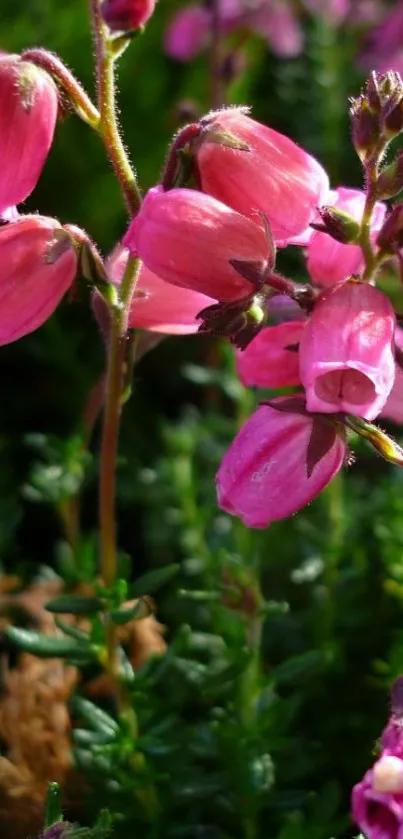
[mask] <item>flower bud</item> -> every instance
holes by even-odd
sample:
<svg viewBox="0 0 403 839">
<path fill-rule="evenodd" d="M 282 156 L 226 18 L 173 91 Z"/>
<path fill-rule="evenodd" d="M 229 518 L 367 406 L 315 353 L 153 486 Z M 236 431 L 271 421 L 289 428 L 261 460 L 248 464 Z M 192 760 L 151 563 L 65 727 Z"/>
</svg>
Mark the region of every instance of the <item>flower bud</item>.
<svg viewBox="0 0 403 839">
<path fill-rule="evenodd" d="M 381 127 L 379 115 L 373 112 L 364 96 L 361 96 L 352 100 L 350 108 L 350 116 L 351 122 L 353 143 L 357 153 L 362 163 L 365 164 L 371 157 L 376 148 L 381 132 Z"/>
<path fill-rule="evenodd" d="M 361 248 L 355 244 L 342 244 L 341 239 L 359 230 L 365 203 L 365 193 L 360 190 L 339 187 L 332 197 L 333 206 L 329 210 L 326 219 L 327 231 L 323 232 L 325 226 L 312 225 L 315 229 L 308 242 L 306 251 L 307 259 L 307 268 L 314 282 L 326 286 L 331 286 L 346 279 L 353 274 L 360 274 L 364 267 L 364 260 Z M 379 201 L 375 206 L 371 220 L 371 239 L 374 240 L 383 222 L 387 207 Z"/>
<path fill-rule="evenodd" d="M 345 419 L 346 425 L 369 442 L 376 451 L 387 461 L 399 466 L 403 466 L 403 449 L 388 435 L 377 426 L 358 417 L 347 415 Z"/>
<path fill-rule="evenodd" d="M 383 170 L 379 175 L 376 182 L 376 194 L 378 198 L 384 200 L 392 198 L 400 192 L 403 188 L 403 153 L 400 151 L 394 161 L 386 167 Z"/>
<path fill-rule="evenodd" d="M 156 0 L 104 0 L 101 9 L 103 18 L 112 31 L 124 32 L 138 29 L 146 23 L 154 11 Z"/>
<path fill-rule="evenodd" d="M 392 389 L 395 375 L 394 346 L 395 313 L 389 300 L 382 292 L 366 283 L 349 280 L 324 292 L 319 298 L 301 336 L 299 356 L 301 380 L 306 390 L 307 407 L 309 411 L 327 413 L 345 412 L 360 417 L 372 420 L 380 413 Z"/>
<path fill-rule="evenodd" d="M 377 236 L 376 242 L 379 248 L 392 253 L 403 248 L 403 204 L 398 204 L 389 212 Z"/>
<path fill-rule="evenodd" d="M 165 334 L 189 334 L 197 332 L 200 326 L 197 316 L 201 310 L 216 302 L 209 297 L 186 288 L 181 288 L 166 282 L 156 275 L 143 265 L 140 270 L 129 314 L 129 327 L 142 329 Z M 108 259 L 106 263 L 106 269 L 111 281 L 115 284 L 119 284 L 123 276 L 129 253 L 126 248 L 118 246 Z"/>
<path fill-rule="evenodd" d="M 321 417 L 313 417 L 303 412 L 303 401 L 297 397 L 293 400 L 300 405 L 302 410 L 288 411 L 283 410 L 292 400 L 280 396 L 269 404 L 261 405 L 252 415 L 237 435 L 224 457 L 217 475 L 218 506 L 232 515 L 239 516 L 247 527 L 266 528 L 271 522 L 288 517 L 312 500 L 327 485 L 340 469 L 346 456 L 346 443 L 334 423 Z"/>
<path fill-rule="evenodd" d="M 0 228 L 0 345 L 8 344 L 39 328 L 52 314 L 75 278 L 77 266 L 77 251 L 69 235 L 55 219 L 32 215 L 22 216 L 18 220 Z"/>
<path fill-rule="evenodd" d="M 275 241 L 286 242 L 303 233 L 313 219 L 317 206 L 326 203 L 329 190 L 328 176 L 319 163 L 287 137 L 251 119 L 241 107 L 223 109 L 209 115 L 202 122 L 201 136 L 196 145 L 197 164 L 203 191 L 256 222 L 261 223 L 260 214 L 267 218 Z M 214 127 L 216 137 L 220 129 L 233 135 L 248 146 L 249 151 L 209 142 L 209 134 Z"/>
<path fill-rule="evenodd" d="M 139 256 L 148 269 L 167 282 L 199 292 L 220 301 L 233 301 L 253 294 L 255 290 L 252 282 L 247 280 L 232 266 L 231 261 L 248 261 L 261 266 L 261 277 L 273 257 L 266 235 L 261 227 L 212 197 L 197 191 L 183 188 L 164 192 L 159 186 L 148 191 L 138 215 L 132 222 L 122 242 L 135 255 Z"/>
<path fill-rule="evenodd" d="M 17 55 L 1 55 L 0 60 L 0 155 L 1 163 L 0 186 L 0 214 L 9 207 L 20 203 L 26 199 L 36 185 L 52 143 L 58 110 L 58 95 L 55 83 L 45 71 L 29 62 L 22 60 Z"/>
<path fill-rule="evenodd" d="M 298 349 L 301 335 L 304 328 L 304 323 L 300 321 L 295 321 L 267 327 L 260 331 L 245 350 L 237 352 L 237 372 L 243 384 L 248 387 L 257 387 L 272 388 L 300 385 Z"/>
<path fill-rule="evenodd" d="M 316 231 L 323 232 L 342 244 L 350 244 L 356 241 L 360 232 L 360 223 L 344 210 L 335 206 L 325 206 L 317 209 L 323 223 L 311 223 L 311 227 Z"/>
</svg>

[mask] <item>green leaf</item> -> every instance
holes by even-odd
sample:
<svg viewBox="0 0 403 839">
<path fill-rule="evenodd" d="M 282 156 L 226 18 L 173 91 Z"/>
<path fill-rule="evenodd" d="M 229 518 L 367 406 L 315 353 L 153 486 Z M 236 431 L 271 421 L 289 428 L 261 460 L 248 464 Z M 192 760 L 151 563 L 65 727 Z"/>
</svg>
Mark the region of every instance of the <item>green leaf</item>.
<svg viewBox="0 0 403 839">
<path fill-rule="evenodd" d="M 180 570 L 180 565 L 176 563 L 149 572 L 140 577 L 134 584 L 132 588 L 132 597 L 138 597 L 147 594 L 152 594 L 172 579 Z"/>
<path fill-rule="evenodd" d="M 6 628 L 6 634 L 11 642 L 24 651 L 42 658 L 54 657 L 69 658 L 73 658 L 82 662 L 90 661 L 95 657 L 94 652 L 90 646 L 69 638 L 58 636 L 50 636 L 16 627 L 11 626 Z"/>
<path fill-rule="evenodd" d="M 70 595 L 63 595 L 48 602 L 45 607 L 47 611 L 57 614 L 68 614 L 79 615 L 92 614 L 103 610 L 103 602 L 100 598 L 92 596 Z"/>
<path fill-rule="evenodd" d="M 277 684 L 282 684 L 309 677 L 315 672 L 322 668 L 326 662 L 324 655 L 320 650 L 310 650 L 300 655 L 291 657 L 276 667 L 271 672 L 271 676 Z"/>
<path fill-rule="evenodd" d="M 147 599 L 142 596 L 136 603 L 129 607 L 124 607 L 110 611 L 110 616 L 113 622 L 118 625 L 124 624 L 132 620 L 140 620 L 146 618 L 152 613 L 152 609 L 151 605 Z"/>
<path fill-rule="evenodd" d="M 60 785 L 56 782 L 49 782 L 47 792 L 45 814 L 45 820 L 44 824 L 45 830 L 49 828 L 53 825 L 63 821 L 63 817 L 60 799 Z"/>
<path fill-rule="evenodd" d="M 80 696 L 74 696 L 71 704 L 74 712 L 84 720 L 91 729 L 99 733 L 110 736 L 115 736 L 118 730 L 118 724 L 111 716 L 90 701 Z"/>
<path fill-rule="evenodd" d="M 89 642 L 89 637 L 88 633 L 72 624 L 67 623 L 58 617 L 55 617 L 54 621 L 56 626 L 65 634 L 79 641 Z"/>
</svg>

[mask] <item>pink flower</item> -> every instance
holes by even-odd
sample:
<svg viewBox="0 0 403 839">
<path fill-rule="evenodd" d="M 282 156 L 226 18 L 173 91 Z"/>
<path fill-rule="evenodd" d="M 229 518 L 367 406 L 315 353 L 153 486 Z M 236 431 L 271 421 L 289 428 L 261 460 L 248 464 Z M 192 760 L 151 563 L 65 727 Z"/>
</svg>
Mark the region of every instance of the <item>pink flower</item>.
<svg viewBox="0 0 403 839">
<path fill-rule="evenodd" d="M 314 282 L 326 286 L 331 286 L 346 279 L 353 274 L 360 274 L 364 267 L 364 261 L 361 249 L 357 244 L 343 244 L 326 233 L 314 230 L 307 245 L 307 268 Z M 360 190 L 339 187 L 330 197 L 330 205 L 334 206 L 347 213 L 357 221 L 361 222 L 365 201 L 365 193 Z M 386 205 L 378 202 L 375 207 L 371 222 L 372 237 L 374 241 L 382 226 L 386 211 Z"/>
<path fill-rule="evenodd" d="M 116 31 L 126 31 L 139 28 L 145 24 L 154 12 L 156 0 L 105 0 L 101 6 L 102 15 L 111 30 Z"/>
<path fill-rule="evenodd" d="M 268 327 L 261 330 L 244 351 L 237 351 L 236 355 L 238 375 L 245 386 L 273 388 L 300 385 L 298 349 L 300 338 L 305 324 L 299 320 Z"/>
<path fill-rule="evenodd" d="M 19 217 L 19 219 L 0 228 L 0 345 L 8 344 L 37 329 L 50 317 L 75 278 L 77 267 L 77 253 L 70 237 L 55 219 L 33 215 Z"/>
<path fill-rule="evenodd" d="M 403 839 L 403 792 L 396 794 L 388 792 L 378 792 L 374 789 L 373 782 L 374 769 L 370 769 L 364 776 L 363 780 L 353 788 L 352 797 L 352 817 L 368 839 Z"/>
<path fill-rule="evenodd" d="M 351 4 L 351 0 L 303 0 L 305 7 L 314 15 L 321 17 L 326 21 L 328 25 L 340 25 L 349 12 Z"/>
<path fill-rule="evenodd" d="M 196 292 L 167 283 L 143 265 L 140 270 L 135 293 L 130 312 L 129 321 L 130 328 L 137 328 L 165 334 L 190 334 L 198 331 L 201 322 L 197 320 L 198 313 L 206 307 L 216 302 L 212 299 Z M 106 267 L 111 281 L 117 284 L 121 281 L 125 269 L 128 256 L 128 250 L 119 246 L 109 258 Z"/>
<path fill-rule="evenodd" d="M 318 162 L 287 137 L 253 120 L 239 107 L 215 112 L 205 119 L 206 135 L 197 152 L 197 159 L 203 190 L 254 221 L 261 224 L 259 213 L 263 213 L 268 219 L 274 239 L 278 242 L 288 241 L 304 232 L 313 218 L 317 206 L 326 202 L 329 190 L 329 184 L 327 174 Z M 216 141 L 209 143 L 208 132 L 212 127 L 216 134 L 220 128 L 235 135 L 248 145 L 250 151 L 231 148 Z"/>
<path fill-rule="evenodd" d="M 393 387 L 382 410 L 382 417 L 389 419 L 398 424 L 403 423 L 403 371 L 402 367 L 403 355 L 403 330 L 400 326 L 395 328 L 395 342 L 398 352 L 400 349 L 400 363 L 395 362 L 395 377 Z"/>
<path fill-rule="evenodd" d="M 403 678 L 399 677 L 395 682 L 392 688 L 392 714 L 380 740 L 381 752 L 380 756 L 371 769 L 367 771 L 361 782 L 355 785 L 352 794 L 352 817 L 368 839 L 403 839 L 403 744 L 402 691 Z"/>
<path fill-rule="evenodd" d="M 283 0 L 270 0 L 269 4 L 265 2 L 259 4 L 256 11 L 251 10 L 247 18 L 250 29 L 266 40 L 274 54 L 281 58 L 292 58 L 301 54 L 303 43 L 302 30 L 298 20 L 291 6 Z"/>
<path fill-rule="evenodd" d="M 177 13 L 170 23 L 165 36 L 164 45 L 166 54 L 178 60 L 186 62 L 192 60 L 208 43 L 210 28 L 210 17 L 208 9 L 197 4 L 186 6 Z"/>
<path fill-rule="evenodd" d="M 0 155 L 1 163 L 0 186 L 0 214 L 8 208 L 25 200 L 35 187 L 52 143 L 58 110 L 58 97 L 56 85 L 47 73 L 29 62 L 24 61 L 15 55 L 0 55 Z"/>
<path fill-rule="evenodd" d="M 351 280 L 332 287 L 322 293 L 301 336 L 299 356 L 301 380 L 305 388 L 308 410 L 326 413 L 345 412 L 370 420 L 374 419 L 381 411 L 393 386 L 395 371 L 393 339 L 395 326 L 395 315 L 391 303 L 381 291 L 365 283 Z"/>
<path fill-rule="evenodd" d="M 387 10 L 383 19 L 369 34 L 366 45 L 361 55 L 361 63 L 370 69 L 374 69 L 378 70 L 387 65 L 391 69 L 395 69 L 393 62 L 394 56 L 401 51 L 401 47 L 403 38 L 403 6 L 401 2 L 397 2 L 393 7 Z"/>
<path fill-rule="evenodd" d="M 276 398 L 270 405 L 261 405 L 241 429 L 224 457 L 217 475 L 218 506 L 232 515 L 240 517 L 246 526 L 256 528 L 266 527 L 272 522 L 290 516 L 312 500 L 327 485 L 340 469 L 345 459 L 346 449 L 344 440 L 336 431 L 335 427 L 330 421 L 295 411 L 283 412 L 291 400 L 287 397 Z M 303 409 L 303 401 L 294 397 L 294 402 Z"/>
<path fill-rule="evenodd" d="M 164 192 L 160 186 L 148 191 L 139 213 L 131 224 L 122 243 L 140 257 L 148 269 L 167 282 L 202 293 L 221 301 L 234 301 L 252 293 L 254 289 L 250 282 L 242 278 L 232 266 L 230 260 L 258 262 L 265 269 L 269 255 L 269 246 L 262 228 L 251 221 L 210 196 L 197 191 L 183 188 Z"/>
</svg>

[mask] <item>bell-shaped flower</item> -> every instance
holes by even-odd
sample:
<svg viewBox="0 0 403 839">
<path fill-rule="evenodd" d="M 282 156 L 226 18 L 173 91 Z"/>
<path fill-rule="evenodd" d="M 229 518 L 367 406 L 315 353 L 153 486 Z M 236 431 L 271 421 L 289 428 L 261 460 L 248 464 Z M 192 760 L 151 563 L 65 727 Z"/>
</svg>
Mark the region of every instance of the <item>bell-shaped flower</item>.
<svg viewBox="0 0 403 839">
<path fill-rule="evenodd" d="M 193 59 L 208 43 L 210 31 L 210 15 L 207 8 L 198 4 L 191 4 L 179 10 L 169 24 L 164 39 L 164 46 L 166 54 L 180 61 L 186 62 Z"/>
<path fill-rule="evenodd" d="M 243 384 L 248 387 L 274 388 L 300 385 L 300 381 L 298 352 L 300 338 L 305 325 L 302 321 L 282 323 L 262 329 L 245 349 L 236 353 L 236 364 L 238 374 Z"/>
<path fill-rule="evenodd" d="M 105 0 L 101 6 L 102 16 L 112 31 L 125 31 L 138 29 L 146 23 L 154 11 L 156 0 Z"/>
<path fill-rule="evenodd" d="M 261 227 L 210 196 L 195 190 L 181 188 L 165 191 L 159 186 L 148 191 L 138 215 L 132 222 L 123 240 L 123 244 L 128 247 L 132 254 L 139 256 L 147 268 L 168 283 L 196 291 L 220 301 L 233 301 L 254 293 L 254 285 L 235 270 L 231 262 L 250 262 L 262 272 L 273 258 L 265 233 Z"/>
<path fill-rule="evenodd" d="M 279 244 L 291 241 L 305 231 L 314 217 L 317 206 L 327 202 L 329 187 L 328 177 L 322 166 L 311 156 L 286 136 L 250 118 L 242 108 L 234 107 L 215 112 L 205 118 L 196 153 L 202 189 L 238 212 L 261 224 L 261 213 L 267 218 L 274 238 Z M 226 131 L 247 145 L 243 148 L 233 148 L 225 139 Z M 220 131 L 223 136 L 223 142 L 219 141 Z"/>
<path fill-rule="evenodd" d="M 301 336 L 299 351 L 301 380 L 306 392 L 307 407 L 309 411 L 327 413 L 346 412 L 371 421 L 381 412 L 392 389 L 395 376 L 394 345 L 395 313 L 389 300 L 381 291 L 368 284 L 353 280 L 348 280 L 323 292 L 316 304 Z"/>
<path fill-rule="evenodd" d="M 19 217 L 17 221 L 7 224 L 0 228 L 0 345 L 8 344 L 37 329 L 50 317 L 75 278 L 77 267 L 77 250 L 70 236 L 55 219 L 32 215 Z"/>
<path fill-rule="evenodd" d="M 23 60 L 18 55 L 0 55 L 0 156 L 1 162 L 0 185 L 0 213 L 12 206 L 24 201 L 36 185 L 52 143 L 58 110 L 58 95 L 56 85 L 48 73 L 31 63 Z"/>
<path fill-rule="evenodd" d="M 395 332 L 395 377 L 393 387 L 382 410 L 382 417 L 389 419 L 398 424 L 403 423 L 403 329 L 400 327 L 396 327 Z"/>
<path fill-rule="evenodd" d="M 175 286 L 163 280 L 143 265 L 140 270 L 129 314 L 129 327 L 141 329 L 159 333 L 183 335 L 197 332 L 201 323 L 197 319 L 198 313 L 208 306 L 213 305 L 215 301 L 206 296 L 188 289 Z M 111 281 L 116 284 L 120 283 L 125 269 L 129 252 L 128 249 L 118 246 L 108 259 L 106 265 L 106 269 Z"/>
<path fill-rule="evenodd" d="M 346 279 L 353 274 L 360 274 L 364 267 L 364 259 L 360 245 L 343 243 L 327 233 L 315 230 L 310 237 L 307 246 L 307 267 L 311 277 L 314 282 L 323 286 L 331 286 Z M 365 193 L 360 190 L 340 187 L 331 194 L 329 203 L 336 208 L 346 213 L 357 222 L 361 222 L 365 203 Z M 375 206 L 371 221 L 371 237 L 374 243 L 385 217 L 386 204 L 379 202 Z"/>
<path fill-rule="evenodd" d="M 267 404 L 262 404 L 252 415 L 237 435 L 223 459 L 216 478 L 219 507 L 232 515 L 239 516 L 247 527 L 266 528 L 271 522 L 288 517 L 313 500 L 338 472 L 346 458 L 346 446 L 342 430 L 329 419 L 310 415 L 305 412 L 303 400 L 299 397 L 280 397 Z"/>
</svg>

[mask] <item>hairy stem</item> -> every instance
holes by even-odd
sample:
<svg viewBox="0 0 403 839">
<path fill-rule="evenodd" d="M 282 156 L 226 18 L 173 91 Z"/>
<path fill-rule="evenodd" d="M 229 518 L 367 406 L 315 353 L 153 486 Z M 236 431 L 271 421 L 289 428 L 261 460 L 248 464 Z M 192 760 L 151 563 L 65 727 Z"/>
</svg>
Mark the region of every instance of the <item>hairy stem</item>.
<svg viewBox="0 0 403 839">
<path fill-rule="evenodd" d="M 96 69 L 98 104 L 100 115 L 100 124 L 99 129 L 110 160 L 123 193 L 128 211 L 132 217 L 136 214 L 141 204 L 141 196 L 136 177 L 131 165 L 121 138 L 117 118 L 115 96 L 114 69 L 117 56 L 108 37 L 108 31 L 101 14 L 101 0 L 91 0 L 91 15 L 96 57 Z"/>
<path fill-rule="evenodd" d="M 70 102 L 74 107 L 79 116 L 93 128 L 98 130 L 100 119 L 100 114 L 87 93 L 80 83 L 69 69 L 64 64 L 58 56 L 42 48 L 34 48 L 25 50 L 21 55 L 21 59 L 28 61 L 45 70 L 53 77 L 68 96 Z"/>
</svg>

